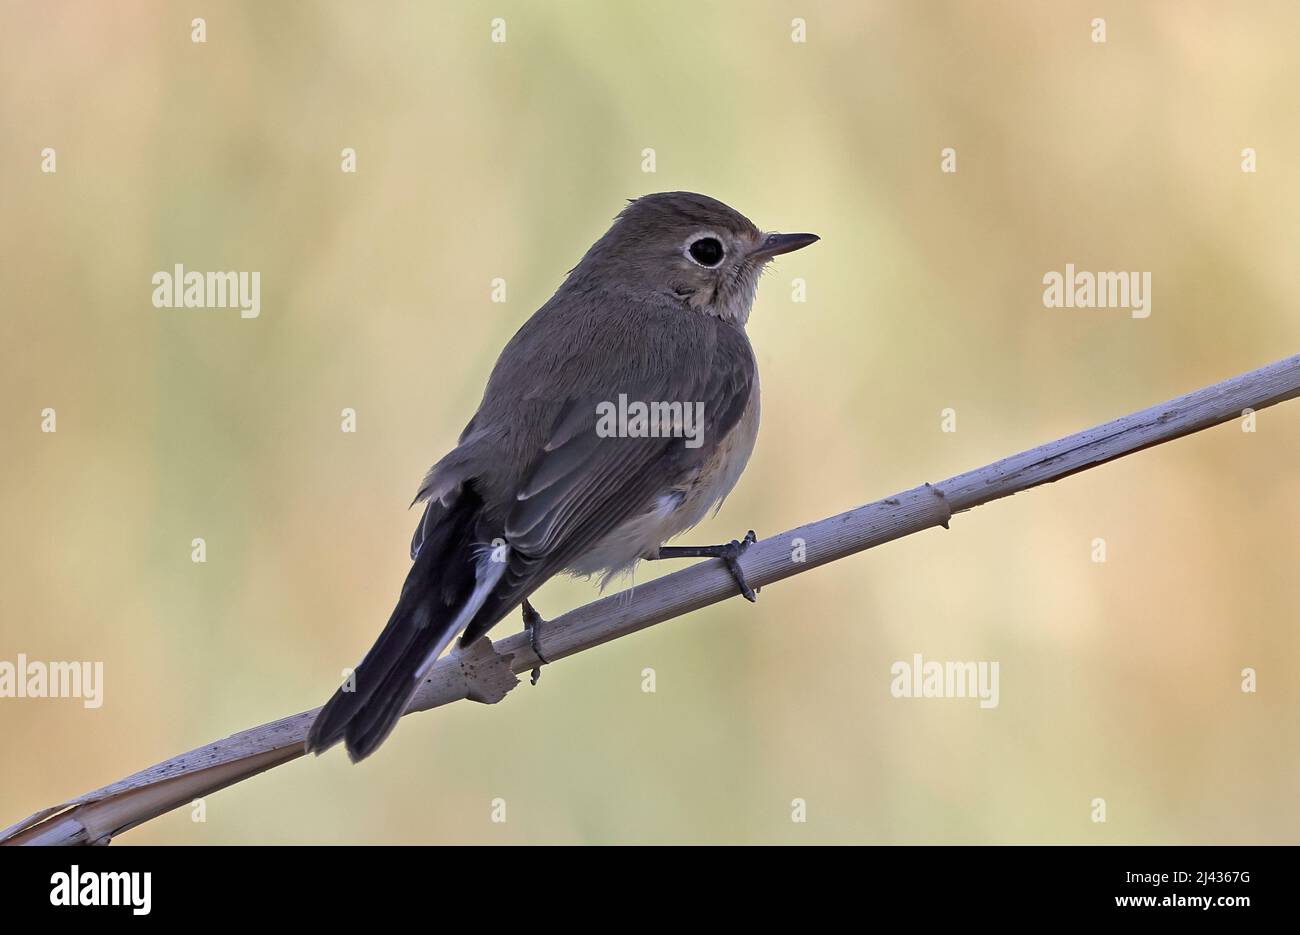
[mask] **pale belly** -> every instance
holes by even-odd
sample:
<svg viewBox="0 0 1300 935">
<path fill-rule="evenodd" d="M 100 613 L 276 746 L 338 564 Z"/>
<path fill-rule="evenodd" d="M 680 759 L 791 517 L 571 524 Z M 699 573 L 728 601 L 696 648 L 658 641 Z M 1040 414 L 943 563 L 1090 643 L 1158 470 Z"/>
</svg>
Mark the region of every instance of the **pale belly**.
<svg viewBox="0 0 1300 935">
<path fill-rule="evenodd" d="M 760 398 L 756 377 L 750 399 L 740 420 L 706 463 L 692 476 L 681 481 L 659 496 L 652 509 L 625 522 L 588 551 L 569 564 L 567 571 L 576 575 L 603 573 L 602 585 L 620 572 L 629 571 L 638 560 L 654 556 L 660 546 L 675 536 L 695 526 L 717 507 L 735 485 L 747 464 L 754 447 L 759 426 Z"/>
</svg>

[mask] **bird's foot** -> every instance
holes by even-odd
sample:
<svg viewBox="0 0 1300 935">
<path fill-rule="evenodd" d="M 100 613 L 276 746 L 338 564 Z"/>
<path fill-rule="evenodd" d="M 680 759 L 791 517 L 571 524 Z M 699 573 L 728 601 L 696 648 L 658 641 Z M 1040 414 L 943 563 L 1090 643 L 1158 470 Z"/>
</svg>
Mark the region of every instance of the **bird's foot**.
<svg viewBox="0 0 1300 935">
<path fill-rule="evenodd" d="M 710 557 L 722 559 L 736 583 L 742 596 L 750 602 L 756 602 L 756 591 L 750 587 L 740 567 L 738 559 L 757 539 L 755 532 L 750 529 L 742 540 L 733 540 L 729 543 L 713 546 L 661 546 L 655 559 L 698 557 Z"/>
<path fill-rule="evenodd" d="M 723 551 L 722 557 L 726 564 L 743 597 L 752 603 L 756 603 L 756 591 L 749 586 L 740 567 L 738 559 L 757 540 L 754 531 L 750 530 L 742 540 L 734 540 L 722 547 Z"/>
<path fill-rule="evenodd" d="M 549 663 L 542 653 L 538 641 L 538 633 L 541 626 L 545 621 L 526 598 L 522 606 L 523 621 L 525 628 L 529 635 L 530 645 L 540 664 L 532 669 L 530 677 L 530 684 L 535 686 L 539 681 L 541 674 L 541 666 Z"/>
</svg>

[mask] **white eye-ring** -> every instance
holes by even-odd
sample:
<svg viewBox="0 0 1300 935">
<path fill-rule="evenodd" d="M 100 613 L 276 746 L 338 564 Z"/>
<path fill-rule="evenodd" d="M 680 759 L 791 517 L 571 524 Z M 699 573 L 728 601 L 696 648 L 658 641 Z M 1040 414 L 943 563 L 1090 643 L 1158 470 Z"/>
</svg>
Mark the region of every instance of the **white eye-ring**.
<svg viewBox="0 0 1300 935">
<path fill-rule="evenodd" d="M 695 264 L 705 268 L 716 268 L 725 257 L 726 251 L 720 238 L 711 232 L 707 232 L 695 235 L 685 246 L 684 255 Z"/>
</svg>

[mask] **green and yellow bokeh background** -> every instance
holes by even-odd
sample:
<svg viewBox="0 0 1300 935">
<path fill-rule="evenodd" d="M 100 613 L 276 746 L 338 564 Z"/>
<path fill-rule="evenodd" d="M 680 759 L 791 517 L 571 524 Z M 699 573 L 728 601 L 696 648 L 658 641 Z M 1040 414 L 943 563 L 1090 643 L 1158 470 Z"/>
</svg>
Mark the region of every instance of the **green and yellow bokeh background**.
<svg viewBox="0 0 1300 935">
<path fill-rule="evenodd" d="M 779 261 L 765 279 L 749 326 L 763 372 L 764 424 L 750 468 L 722 511 L 688 541 L 771 534 L 978 465 L 1295 353 L 1300 347 L 1299 8 L 1289 3 L 771 2 L 97 3 L 6 0 L 0 7 L 0 439 L 0 659 L 103 660 L 106 702 L 0 699 L 0 826 L 213 739 L 321 703 L 383 625 L 405 573 L 415 485 L 471 415 L 495 354 L 632 195 L 689 188 L 724 199 L 767 229 L 816 230 L 822 243 Z M 1192 843 L 1297 841 L 1300 403 L 1261 412 L 1255 434 L 1225 425 L 955 518 L 950 532 L 930 531 L 766 588 L 756 607 L 734 600 L 562 662 L 494 707 L 464 703 L 407 719 L 375 758 L 352 768 L 341 753 L 298 761 L 209 797 L 203 824 L 183 808 L 122 836 L 119 843 L 576 842 Z M 889 665 L 913 655 L 1001 662 L 1001 705 L 891 699 Z M 154 309 L 150 276 L 179 262 L 194 270 L 260 270 L 262 312 Z M 1041 277 L 1064 267 L 1152 272 L 1152 314 L 1043 307 Z M 596 596 L 590 582 L 549 583 L 535 601 L 551 617 Z M 358 410 L 358 433 L 339 431 L 344 406 Z M 1240 691 L 1242 668 L 1258 669 L 1259 692 Z M 357 149 L 359 172 L 340 172 L 342 148 Z M 207 19 L 207 43 L 190 42 L 191 18 Z M 490 302 L 492 278 L 507 279 L 508 303 Z M 192 538 L 207 539 L 208 563 L 190 562 Z M 57 174 L 40 173 L 43 148 L 57 149 Z M 490 42 L 491 18 L 507 20 L 507 43 Z M 39 431 L 43 408 L 57 409 L 57 434 Z M 940 149 L 951 146 L 959 172 L 940 173 Z M 1243 148 L 1257 149 L 1258 173 L 1240 171 Z M 791 42 L 792 18 L 807 20 L 807 43 Z M 1108 42 L 1092 43 L 1092 18 L 1105 17 Z M 957 410 L 958 432 L 939 431 L 944 408 Z M 807 279 L 807 303 L 791 302 L 793 278 Z M 791 822 L 793 798 L 807 800 L 808 822 Z M 657 693 L 641 692 L 643 668 L 656 669 Z M 1089 820 L 1096 797 L 1107 800 L 1106 824 Z M 1092 562 L 1093 538 L 1106 538 L 1108 561 Z M 644 148 L 656 149 L 657 172 L 642 173 Z M 489 821 L 499 796 L 509 820 Z"/>
</svg>

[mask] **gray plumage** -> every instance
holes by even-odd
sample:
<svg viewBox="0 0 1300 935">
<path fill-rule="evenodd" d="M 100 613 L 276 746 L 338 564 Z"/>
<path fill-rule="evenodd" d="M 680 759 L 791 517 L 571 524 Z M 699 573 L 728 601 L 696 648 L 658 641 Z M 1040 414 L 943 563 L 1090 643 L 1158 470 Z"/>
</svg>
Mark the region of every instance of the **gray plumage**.
<svg viewBox="0 0 1300 935">
<path fill-rule="evenodd" d="M 614 574 L 655 555 L 663 542 L 698 523 L 732 488 L 750 456 L 758 429 L 759 397 L 755 360 L 744 330 L 761 271 L 770 258 L 816 241 L 813 235 L 765 235 L 740 214 L 712 198 L 692 193 L 662 193 L 633 200 L 573 269 L 554 296 L 523 325 L 501 352 L 481 402 L 456 447 L 429 470 L 415 500 L 427 504 L 412 541 L 412 568 L 387 628 L 355 672 L 355 691 L 338 691 L 314 722 L 306 746 L 318 753 L 343 739 L 354 761 L 370 754 L 391 731 L 427 669 L 459 632 L 467 646 L 516 608 L 541 584 L 558 572 Z M 597 407 L 621 396 L 634 401 L 702 403 L 702 444 L 690 448 L 681 437 L 603 437 L 597 431 Z"/>
</svg>

